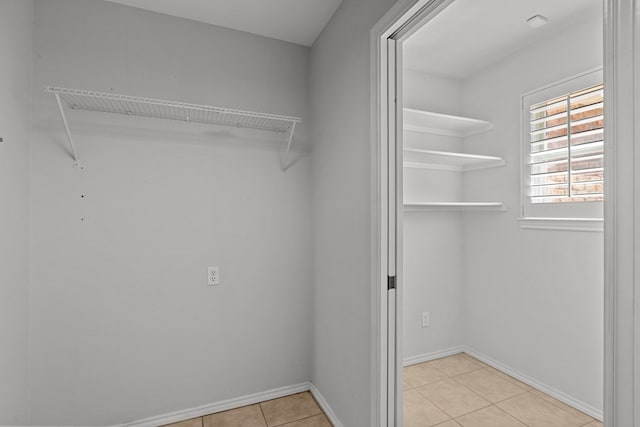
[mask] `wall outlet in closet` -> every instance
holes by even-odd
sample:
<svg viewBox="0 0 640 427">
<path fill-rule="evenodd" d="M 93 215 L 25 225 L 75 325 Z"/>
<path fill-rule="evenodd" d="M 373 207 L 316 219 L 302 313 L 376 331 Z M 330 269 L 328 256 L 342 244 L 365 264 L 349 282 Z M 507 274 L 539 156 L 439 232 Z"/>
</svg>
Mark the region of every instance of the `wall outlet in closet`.
<svg viewBox="0 0 640 427">
<path fill-rule="evenodd" d="M 424 328 L 429 326 L 430 324 L 430 316 L 429 312 L 423 312 L 422 315 L 422 327 Z"/>
<path fill-rule="evenodd" d="M 212 267 L 208 267 L 208 285 L 210 286 L 219 285 L 220 283 L 219 272 L 219 268 L 218 266 L 214 266 Z"/>
</svg>

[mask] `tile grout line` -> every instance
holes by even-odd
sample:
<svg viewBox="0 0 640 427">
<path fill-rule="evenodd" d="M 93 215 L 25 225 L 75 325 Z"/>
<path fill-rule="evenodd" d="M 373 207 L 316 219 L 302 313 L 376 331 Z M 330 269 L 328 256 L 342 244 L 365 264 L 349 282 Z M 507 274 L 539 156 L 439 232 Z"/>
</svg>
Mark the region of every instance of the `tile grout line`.
<svg viewBox="0 0 640 427">
<path fill-rule="evenodd" d="M 523 390 L 523 392 L 502 400 L 499 402 L 494 403 L 485 398 L 470 388 L 455 379 L 456 377 L 480 370 L 487 368 L 482 367 L 452 376 L 434 366 L 431 366 L 445 375 L 449 379 L 470 391 L 485 401 L 489 402 L 489 405 L 474 410 L 460 415 L 454 418 L 447 412 L 430 399 L 423 394 L 416 390 L 420 395 L 451 418 L 450 419 L 458 424 L 457 419 L 464 416 L 489 408 L 493 406 L 502 411 L 527 427 L 530 427 L 521 420 L 508 412 L 497 406 L 496 403 L 499 403 L 509 399 L 529 392 L 529 390 Z M 435 384 L 445 380 L 442 380 L 416 387 L 414 389 L 432 384 Z M 431 361 L 423 363 L 429 364 Z"/>
<path fill-rule="evenodd" d="M 501 403 L 512 398 L 523 395 L 523 394 L 528 393 L 531 391 L 529 390 L 525 390 L 520 387 L 516 385 L 519 389 L 520 388 L 521 392 L 516 394 L 495 402 L 490 401 L 491 404 L 497 406 L 498 403 Z M 455 377 L 451 377 L 451 379 L 455 381 L 459 384 L 469 389 L 485 400 L 489 401 L 489 399 L 488 399 L 476 392 L 468 386 L 462 383 L 458 380 L 456 378 L 466 374 L 460 374 Z M 482 369 L 484 369 L 492 375 L 497 376 L 495 377 L 501 378 L 497 375 L 492 373 L 488 370 L 484 368 Z M 469 371 L 472 372 L 476 372 L 474 371 Z"/>
<path fill-rule="evenodd" d="M 591 423 L 598 420 L 583 412 L 577 409 L 572 407 L 571 405 L 565 404 L 552 397 L 541 391 L 534 388 L 528 391 L 534 396 L 547 402 L 571 415 L 573 415 L 562 406 L 556 403 L 559 403 L 568 407 L 592 419 L 581 427 L 584 427 Z M 531 392 L 535 390 L 540 393 L 544 394 L 553 400 L 547 400 Z"/>
<path fill-rule="evenodd" d="M 514 415 L 503 409 L 496 404 L 492 404 L 491 406 L 479 409 L 479 410 L 463 415 L 457 418 L 459 418 L 490 407 L 492 406 L 508 415 L 508 416 L 512 418 L 526 427 L 531 427 L 526 423 L 522 420 L 518 418 Z M 524 394 L 522 393 L 517 396 Z M 507 400 L 509 399 L 504 399 Z M 501 401 L 502 402 L 505 400 Z"/>
<path fill-rule="evenodd" d="M 527 427 L 529 425 L 514 415 L 498 406 L 497 404 L 516 397 L 521 396 L 527 393 L 536 398 L 551 405 L 569 415 L 577 419 L 577 416 L 568 411 L 564 408 L 553 401 L 549 401 L 533 393 L 534 390 L 543 393 L 545 393 L 532 387 L 529 389 L 523 389 L 517 384 L 513 384 L 521 389 L 522 392 L 504 399 L 497 402 L 491 402 L 469 387 L 457 380 L 455 378 L 483 369 L 493 375 L 500 377 L 500 376 L 492 372 L 485 366 L 481 366 L 477 369 L 473 369 L 469 371 L 452 376 L 432 364 L 433 360 L 421 363 L 430 366 L 443 374 L 448 378 L 475 394 L 484 400 L 489 401 L 490 405 L 461 415 L 456 418 L 450 418 L 457 422 L 456 419 L 487 408 L 493 406 L 502 411 Z M 438 381 L 407 389 L 416 391 L 428 401 L 448 415 L 449 414 L 416 389 L 440 382 L 445 380 Z M 592 419 L 581 427 L 587 427 L 592 423 L 598 420 L 568 405 L 567 406 Z M 457 354 L 463 354 L 472 359 L 472 362 L 484 365 L 484 363 L 463 352 Z M 512 382 L 509 378 L 504 378 L 505 381 Z"/>
<path fill-rule="evenodd" d="M 435 366 L 430 366 L 439 371 L 449 379 L 466 388 L 470 391 L 475 394 L 482 399 L 490 403 L 489 405 L 464 414 L 462 414 L 458 417 L 466 415 L 474 412 L 478 410 L 486 408 L 492 405 L 492 403 L 464 385 L 455 380 L 454 378 L 445 372 Z M 416 390 L 420 395 L 439 409 L 451 418 L 449 419 L 458 422 L 454 419 L 456 419 L 430 399 L 420 392 L 421 391 Z M 441 380 L 428 384 L 423 385 L 425 386 L 435 384 L 439 382 L 445 381 L 446 380 Z M 479 368 L 464 373 L 458 374 L 461 375 L 478 370 L 483 368 Z M 423 363 L 428 364 L 433 361 L 423 362 Z M 446 357 L 452 357 L 456 355 L 451 356 Z M 461 352 L 457 354 L 462 354 Z M 423 387 L 422 385 L 418 387 Z"/>
<path fill-rule="evenodd" d="M 562 411 L 571 416 L 577 418 L 576 416 L 562 407 L 556 404 L 552 401 L 549 401 L 543 398 L 532 392 L 533 390 L 537 391 L 546 395 L 546 393 L 540 391 L 534 388 L 528 391 L 532 396 L 540 400 L 550 404 L 558 409 L 562 410 Z M 581 427 L 583 427 L 597 420 L 589 415 L 582 412 L 577 409 L 565 404 L 565 405 L 582 414 L 592 419 L 584 425 Z M 551 396 L 548 396 L 553 399 L 555 399 Z"/>
<path fill-rule="evenodd" d="M 524 391 L 535 397 L 548 403 L 573 417 L 577 418 L 577 416 L 564 408 L 563 405 L 586 416 L 592 420 L 580 427 L 585 427 L 598 420 L 574 407 L 565 403 L 561 402 L 544 392 L 525 383 L 529 388 Z M 467 355 L 482 364 L 486 365 L 491 369 L 487 369 L 490 373 L 492 369 L 507 377 L 505 379 L 511 382 L 516 382 L 515 385 L 520 386 L 516 383 L 522 383 L 521 381 L 504 372 L 477 359 L 470 355 Z M 537 395 L 534 391 L 543 394 L 552 400 L 548 400 Z M 522 396 L 525 393 L 521 393 L 512 397 Z M 509 399 L 505 399 L 497 403 L 503 402 Z"/>
<path fill-rule="evenodd" d="M 476 410 L 459 416 L 458 418 L 487 408 L 493 406 L 502 411 L 524 425 L 524 426 L 529 427 L 529 425 L 522 420 L 517 417 L 509 412 L 497 406 L 497 403 L 501 403 L 514 397 L 522 395 L 531 391 L 529 390 L 523 390 L 523 392 L 511 397 L 507 398 L 495 403 L 491 402 L 490 401 L 491 405 Z M 452 380 L 463 386 L 467 388 L 477 395 L 484 399 L 488 401 L 488 400 L 476 393 L 468 387 L 458 381 L 453 377 L 451 377 Z M 481 368 L 486 370 L 491 373 L 490 371 L 485 368 Z M 471 358 L 473 356 L 467 355 Z M 476 361 L 478 359 L 472 358 Z M 457 376 L 464 375 L 465 374 L 461 374 Z M 475 370 L 469 372 L 475 372 Z M 481 363 L 481 361 L 477 361 Z"/>
<path fill-rule="evenodd" d="M 447 412 L 442 408 L 432 401 L 425 396 L 423 394 L 416 390 L 413 391 L 415 391 L 423 398 L 432 404 L 442 412 L 449 417 L 449 420 L 454 420 L 454 418 Z M 445 420 L 443 423 L 446 422 Z"/>
<path fill-rule="evenodd" d="M 264 413 L 264 411 L 262 407 L 262 402 L 259 402 L 258 405 L 260 409 L 261 413 L 262 414 L 265 425 L 266 426 L 268 427 L 268 422 Z"/>
<path fill-rule="evenodd" d="M 306 420 L 323 415 L 327 416 L 323 413 L 311 415 L 311 416 L 306 417 L 291 421 L 284 424 L 280 424 L 276 426 L 272 426 L 275 427 L 285 427 L 294 423 L 298 423 L 297 422 Z"/>
<path fill-rule="evenodd" d="M 264 419 L 267 427 L 285 427 L 288 425 L 301 421 L 315 417 L 321 415 L 327 418 L 326 414 L 313 395 L 313 394 L 308 391 L 303 391 L 305 392 L 296 393 L 288 396 L 284 396 L 283 398 L 308 393 L 315 403 L 318 408 L 320 412 L 316 414 L 314 414 L 307 416 L 281 424 L 269 425 L 268 420 L 267 420 L 262 407 L 262 402 L 257 403 L 260 407 L 261 412 Z M 277 400 L 276 398 L 271 400 Z M 277 399 L 282 399 L 281 397 Z"/>
<path fill-rule="evenodd" d="M 321 416 L 331 424 L 331 422 L 326 414 L 313 395 L 313 394 L 308 391 L 304 391 L 277 398 L 271 399 L 240 407 L 218 412 L 215 412 L 198 417 L 195 417 L 190 420 L 198 418 L 200 419 L 200 427 L 204 427 L 204 418 L 225 412 L 229 412 L 257 405 L 259 407 L 261 415 L 263 419 L 265 427 L 285 427 L 288 425 L 315 417 Z M 308 393 L 320 412 L 294 420 L 289 421 L 283 424 L 270 425 L 266 417 L 262 404 L 271 401 L 285 398 L 297 395 Z M 175 427 L 175 425 L 189 420 L 179 422 L 166 425 L 163 427 Z"/>
</svg>

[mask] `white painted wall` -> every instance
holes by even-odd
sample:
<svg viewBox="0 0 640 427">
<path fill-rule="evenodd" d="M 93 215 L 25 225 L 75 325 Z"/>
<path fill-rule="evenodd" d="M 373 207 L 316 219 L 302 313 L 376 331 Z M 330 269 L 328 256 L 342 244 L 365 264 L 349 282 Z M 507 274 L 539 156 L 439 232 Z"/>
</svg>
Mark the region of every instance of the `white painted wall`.
<svg viewBox="0 0 640 427">
<path fill-rule="evenodd" d="M 602 65 L 602 29 L 600 17 L 593 17 L 545 42 L 526 48 L 465 82 L 464 89 L 464 109 L 469 116 L 482 115 L 494 122 L 495 131 L 466 139 L 465 149 L 472 152 L 500 155 L 506 158 L 507 167 L 467 173 L 465 185 L 466 196 L 484 200 L 503 200 L 507 206 L 507 213 L 501 214 L 467 215 L 464 221 L 466 324 L 464 340 L 472 348 L 520 372 L 597 409 L 602 410 L 603 370 L 603 234 L 591 232 L 526 230 L 519 228 L 520 184 L 520 94 L 598 66 Z"/>
<path fill-rule="evenodd" d="M 461 265 L 463 261 L 462 214 L 454 212 L 440 212 L 406 211 L 403 218 L 403 359 L 416 357 L 462 345 L 464 313 L 462 306 L 463 277 Z M 406 68 L 403 72 L 403 101 L 405 107 L 447 114 L 460 115 L 462 106 L 462 82 L 456 79 L 433 76 Z M 408 202 L 431 201 L 458 201 L 463 199 L 463 175 L 457 172 L 431 170 L 419 168 L 405 168 L 403 183 L 404 200 Z M 405 131 L 403 145 L 407 148 L 461 152 L 463 139 L 423 133 Z M 429 327 L 422 328 L 422 314 L 429 311 L 431 321 Z"/>
<path fill-rule="evenodd" d="M 0 136 L 5 141 L 0 144 L 0 425 L 13 425 L 26 424 L 28 419 L 28 318 L 29 272 L 28 268 L 29 228 L 29 161 L 31 114 L 31 78 L 33 43 L 33 2 L 29 0 L 3 0 L 0 4 L 0 57 L 2 61 L 0 68 Z"/>
<path fill-rule="evenodd" d="M 372 323 L 371 302 L 375 287 L 371 279 L 371 226 L 370 221 L 371 177 L 370 102 L 370 46 L 369 31 L 393 4 L 395 0 L 344 0 L 331 20 L 312 48 L 310 86 L 312 138 L 314 146 L 312 160 L 314 324 L 312 379 L 344 425 L 350 427 L 371 427 L 371 348 L 370 343 Z"/>
<path fill-rule="evenodd" d="M 312 354 L 310 162 L 306 153 L 298 151 L 299 161 L 283 174 L 278 156 L 286 137 L 264 132 L 82 112 L 68 112 L 84 170 L 73 169 L 54 99 L 39 89 L 50 84 L 301 116 L 305 122 L 296 131 L 295 144 L 308 144 L 308 48 L 244 33 L 98 1 L 74 0 L 37 0 L 35 6 L 34 131 L 32 161 L 32 423 L 50 425 L 107 425 L 143 418 L 308 381 Z M 206 287 L 207 266 L 219 265 L 222 286 Z"/>
</svg>

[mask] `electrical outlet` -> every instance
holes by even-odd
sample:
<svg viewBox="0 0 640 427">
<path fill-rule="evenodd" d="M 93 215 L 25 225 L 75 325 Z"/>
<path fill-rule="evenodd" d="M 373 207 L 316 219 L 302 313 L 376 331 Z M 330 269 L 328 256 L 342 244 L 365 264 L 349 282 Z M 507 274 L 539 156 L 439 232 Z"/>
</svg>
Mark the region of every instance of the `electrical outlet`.
<svg viewBox="0 0 640 427">
<path fill-rule="evenodd" d="M 219 266 L 208 267 L 208 286 L 219 285 L 220 283 L 219 270 Z"/>
<path fill-rule="evenodd" d="M 422 315 L 422 327 L 428 327 L 430 324 L 430 316 L 429 312 L 423 312 Z"/>
</svg>

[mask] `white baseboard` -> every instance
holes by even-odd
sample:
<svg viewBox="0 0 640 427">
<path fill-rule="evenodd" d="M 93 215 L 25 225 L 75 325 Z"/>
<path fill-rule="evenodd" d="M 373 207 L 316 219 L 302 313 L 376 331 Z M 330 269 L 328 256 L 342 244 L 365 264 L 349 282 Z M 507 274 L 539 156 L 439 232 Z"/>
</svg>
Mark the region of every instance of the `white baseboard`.
<svg viewBox="0 0 640 427">
<path fill-rule="evenodd" d="M 462 346 L 462 351 L 487 364 L 499 370 L 540 391 L 545 393 L 558 400 L 600 421 L 603 421 L 603 411 L 570 396 L 558 390 L 517 371 L 508 366 L 470 348 L 466 346 Z"/>
<path fill-rule="evenodd" d="M 415 356 L 408 357 L 403 359 L 403 366 L 410 366 L 416 364 L 421 363 L 456 354 L 464 352 L 466 347 L 464 346 L 457 346 L 447 349 L 443 350 Z"/>
<path fill-rule="evenodd" d="M 241 397 L 222 401 L 193 408 L 178 411 L 167 414 L 151 417 L 136 421 L 115 426 L 113 427 L 155 427 L 178 422 L 198 417 L 241 407 L 302 392 L 311 390 L 316 388 L 311 383 L 306 382 L 300 384 L 278 388 Z M 318 402 L 323 408 L 328 415 L 333 413 L 324 400 L 317 389 L 314 396 Z M 334 421 L 330 418 L 336 427 L 342 427 L 342 425 Z"/>
<path fill-rule="evenodd" d="M 339 421 L 337 417 L 320 392 L 314 384 L 310 382 L 310 391 L 316 400 L 327 416 L 334 427 L 343 427 L 343 424 Z"/>
</svg>

